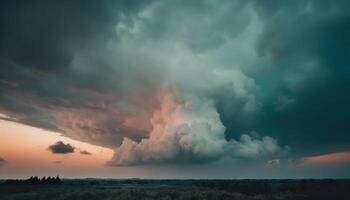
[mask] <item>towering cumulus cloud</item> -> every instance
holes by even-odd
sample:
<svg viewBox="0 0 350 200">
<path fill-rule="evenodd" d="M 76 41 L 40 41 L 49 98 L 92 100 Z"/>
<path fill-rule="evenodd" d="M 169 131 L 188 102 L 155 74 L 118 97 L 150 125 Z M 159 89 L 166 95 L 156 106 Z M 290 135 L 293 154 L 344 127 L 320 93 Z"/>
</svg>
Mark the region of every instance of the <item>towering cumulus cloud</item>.
<svg viewBox="0 0 350 200">
<path fill-rule="evenodd" d="M 4 119 L 61 133 L 65 137 L 113 149 L 115 153 L 109 165 L 129 165 L 163 163 L 213 162 L 222 159 L 259 159 L 272 160 L 279 159 L 291 147 L 290 155 L 297 157 L 347 150 L 350 139 L 348 120 L 350 116 L 349 73 L 349 37 L 350 5 L 346 0 L 324 1 L 309 0 L 301 1 L 285 0 L 252 1 L 234 0 L 221 1 L 207 0 L 159 0 L 141 1 L 107 0 L 97 1 L 65 0 L 56 2 L 36 0 L 32 1 L 0 1 L 0 117 Z"/>
<path fill-rule="evenodd" d="M 151 121 L 152 127 L 149 138 L 143 139 L 138 143 L 126 138 L 121 145 L 116 151 L 113 160 L 109 162 L 112 165 L 128 165 L 150 163 L 155 163 L 180 161 L 210 161 L 218 159 L 223 156 L 244 157 L 252 158 L 263 157 L 280 153 L 281 149 L 273 138 L 266 136 L 261 140 L 253 139 L 248 135 L 241 135 L 239 142 L 233 139 L 228 141 L 225 138 L 225 127 L 220 120 L 220 116 L 215 107 L 213 101 L 206 99 L 194 99 L 181 101 L 174 92 L 164 91 L 158 97 L 160 104 L 160 108 L 154 111 Z"/>
</svg>

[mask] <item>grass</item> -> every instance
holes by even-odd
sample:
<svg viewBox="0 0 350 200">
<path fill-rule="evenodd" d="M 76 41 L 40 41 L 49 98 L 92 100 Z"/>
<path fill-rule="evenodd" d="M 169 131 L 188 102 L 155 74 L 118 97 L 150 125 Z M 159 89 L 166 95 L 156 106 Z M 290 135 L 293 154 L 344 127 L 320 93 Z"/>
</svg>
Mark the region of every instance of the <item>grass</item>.
<svg viewBox="0 0 350 200">
<path fill-rule="evenodd" d="M 3 200 L 149 200 L 153 199 L 166 200 L 176 199 L 187 200 L 193 200 L 197 199 L 204 200 L 223 200 L 227 199 L 246 200 L 272 200 L 276 199 L 287 200 L 294 200 L 313 199 L 317 200 L 330 199 L 334 199 L 341 200 L 350 199 L 350 181 L 331 180 L 317 181 L 295 181 L 291 180 L 279 181 L 268 180 L 264 181 L 252 180 L 241 180 L 213 181 L 201 180 L 193 181 L 187 180 L 169 181 L 134 181 L 130 182 L 97 180 L 92 181 L 82 180 L 67 180 L 61 185 L 38 185 L 34 186 L 26 185 L 0 185 L 0 199 Z"/>
</svg>

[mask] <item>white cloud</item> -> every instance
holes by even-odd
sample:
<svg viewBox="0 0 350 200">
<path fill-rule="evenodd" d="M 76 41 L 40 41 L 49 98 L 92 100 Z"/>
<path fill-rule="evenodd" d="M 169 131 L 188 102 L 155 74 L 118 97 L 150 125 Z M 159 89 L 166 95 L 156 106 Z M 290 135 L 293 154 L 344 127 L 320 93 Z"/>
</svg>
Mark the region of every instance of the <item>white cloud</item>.
<svg viewBox="0 0 350 200">
<path fill-rule="evenodd" d="M 221 123 L 220 118 L 212 100 L 195 98 L 182 100 L 173 92 L 165 91 L 158 97 L 161 104 L 159 109 L 155 111 L 151 120 L 153 129 L 150 134 L 149 138 L 144 139 L 139 143 L 126 138 L 120 147 L 116 148 L 114 158 L 108 163 L 111 165 L 134 165 L 156 163 L 183 162 L 190 162 L 197 161 L 208 162 L 216 160 L 226 156 L 237 158 L 245 158 L 250 159 L 263 158 L 278 154 L 286 150 L 279 146 L 276 140 L 270 137 L 266 136 L 261 139 L 254 139 L 250 136 L 245 134 L 241 136 L 239 140 L 232 139 L 228 141 L 225 138 L 225 126 Z"/>
</svg>

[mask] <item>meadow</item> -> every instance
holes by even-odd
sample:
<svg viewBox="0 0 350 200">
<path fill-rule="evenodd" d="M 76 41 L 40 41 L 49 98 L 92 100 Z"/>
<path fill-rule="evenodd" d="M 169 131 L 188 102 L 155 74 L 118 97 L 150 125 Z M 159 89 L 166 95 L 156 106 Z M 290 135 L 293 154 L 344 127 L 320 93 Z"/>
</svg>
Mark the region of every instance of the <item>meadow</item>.
<svg viewBox="0 0 350 200">
<path fill-rule="evenodd" d="M 341 200 L 350 199 L 350 180 L 153 180 L 131 179 L 124 180 L 104 179 L 75 179 L 69 180 L 65 179 L 60 185 L 22 185 L 0 184 L 0 199 L 3 200 L 149 200 L 153 199 L 166 200 L 176 199 L 187 200 L 194 200 L 198 199 L 203 200 L 223 200 L 227 199 L 246 200 L 272 200 L 276 199 L 285 200 L 304 200 L 302 199 L 329 200 L 334 199 Z"/>
</svg>

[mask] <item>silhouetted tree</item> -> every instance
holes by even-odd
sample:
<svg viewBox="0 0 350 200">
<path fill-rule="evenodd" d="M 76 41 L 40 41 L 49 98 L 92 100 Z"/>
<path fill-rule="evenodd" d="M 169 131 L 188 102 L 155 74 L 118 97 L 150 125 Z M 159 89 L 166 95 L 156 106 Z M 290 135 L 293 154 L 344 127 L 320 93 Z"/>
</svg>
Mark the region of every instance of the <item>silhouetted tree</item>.
<svg viewBox="0 0 350 200">
<path fill-rule="evenodd" d="M 54 180 L 54 184 L 61 184 L 62 182 L 60 178 L 58 177 L 60 176 L 56 176 L 56 178 Z"/>
<path fill-rule="evenodd" d="M 2 183 L 5 185 L 34 185 L 55 184 L 61 184 L 62 182 L 58 175 L 56 178 L 50 176 L 46 178 L 45 176 L 40 179 L 36 176 L 32 176 L 28 179 L 24 180 L 17 180 L 19 179 L 13 180 L 7 180 Z"/>
</svg>

